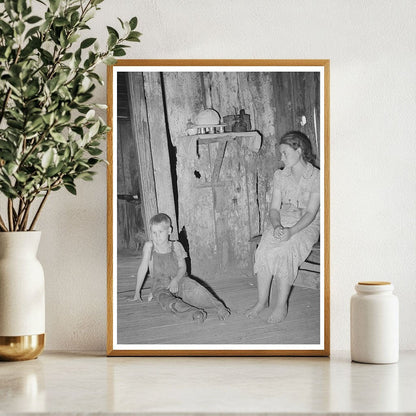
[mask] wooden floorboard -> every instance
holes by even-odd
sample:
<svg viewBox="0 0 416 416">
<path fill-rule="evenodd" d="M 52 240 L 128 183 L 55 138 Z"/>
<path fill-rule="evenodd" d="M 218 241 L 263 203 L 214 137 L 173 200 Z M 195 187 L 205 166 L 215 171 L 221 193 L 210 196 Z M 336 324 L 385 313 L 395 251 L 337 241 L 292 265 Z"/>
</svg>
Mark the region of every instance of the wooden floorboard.
<svg viewBox="0 0 416 416">
<path fill-rule="evenodd" d="M 255 303 L 257 294 L 255 278 L 243 278 L 209 282 L 210 286 L 231 310 L 231 316 L 225 321 L 220 321 L 214 310 L 207 309 L 208 317 L 204 323 L 187 322 L 167 312 L 163 311 L 155 301 L 147 302 L 147 296 L 150 292 L 150 278 L 145 283 L 142 292 L 143 302 L 133 302 L 129 300 L 133 297 L 136 283 L 136 274 L 140 259 L 136 255 L 118 255 L 118 275 L 117 288 L 118 306 L 117 310 L 118 318 L 118 344 L 315 344 L 319 343 L 319 317 L 320 313 L 319 302 L 319 290 L 294 286 L 290 297 L 288 315 L 285 321 L 279 324 L 268 324 L 266 320 L 271 311 L 267 308 L 257 319 L 248 319 L 244 313 L 251 305 Z"/>
</svg>

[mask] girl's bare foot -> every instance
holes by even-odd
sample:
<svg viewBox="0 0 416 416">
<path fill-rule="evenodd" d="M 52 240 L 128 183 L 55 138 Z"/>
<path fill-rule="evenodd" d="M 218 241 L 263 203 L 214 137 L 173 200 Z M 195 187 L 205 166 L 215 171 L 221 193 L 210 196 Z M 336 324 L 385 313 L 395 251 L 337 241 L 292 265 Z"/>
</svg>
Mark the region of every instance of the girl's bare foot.
<svg viewBox="0 0 416 416">
<path fill-rule="evenodd" d="M 286 317 L 288 312 L 288 308 L 287 303 L 282 307 L 277 307 L 270 316 L 267 321 L 269 323 L 275 324 L 284 321 Z"/>
<path fill-rule="evenodd" d="M 256 303 L 253 307 L 246 311 L 245 315 L 249 318 L 253 318 L 257 317 L 260 312 L 264 309 L 264 305 L 262 304 Z"/>
</svg>

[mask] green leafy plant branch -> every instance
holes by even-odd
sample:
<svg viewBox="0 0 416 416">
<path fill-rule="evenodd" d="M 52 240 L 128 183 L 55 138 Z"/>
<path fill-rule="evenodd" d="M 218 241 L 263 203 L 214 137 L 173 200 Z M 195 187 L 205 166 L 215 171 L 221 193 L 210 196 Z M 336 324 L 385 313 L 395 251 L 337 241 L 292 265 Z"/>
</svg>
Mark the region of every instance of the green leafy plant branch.
<svg viewBox="0 0 416 416">
<path fill-rule="evenodd" d="M 138 42 L 141 34 L 137 30 L 137 17 L 124 22 L 120 19 L 121 32 L 107 25 L 108 37 L 105 50 L 100 52 L 96 37 L 82 37 L 80 32 L 90 30 L 87 22 L 93 18 L 103 0 L 35 0 L 43 6 L 44 16 L 35 15 L 29 0 L 0 0 L 0 190 L 7 202 L 7 221 L 0 215 L 0 231 L 18 231 L 33 230 L 50 192 L 63 188 L 76 195 L 76 179 L 93 180 L 95 164 L 103 161 L 100 146 L 109 129 L 103 119 L 96 114 L 96 109 L 105 109 L 106 105 L 90 103 L 97 83 L 104 85 L 103 81 L 95 69 L 100 62 L 111 65 L 117 63 L 117 57 L 124 56 L 129 42 Z"/>
</svg>

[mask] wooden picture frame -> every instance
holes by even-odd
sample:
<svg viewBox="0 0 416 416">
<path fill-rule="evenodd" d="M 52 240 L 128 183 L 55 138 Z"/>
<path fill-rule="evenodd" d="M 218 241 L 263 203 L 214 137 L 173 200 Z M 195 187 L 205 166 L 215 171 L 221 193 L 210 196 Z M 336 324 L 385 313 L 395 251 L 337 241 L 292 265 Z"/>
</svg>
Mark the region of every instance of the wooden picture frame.
<svg viewBox="0 0 416 416">
<path fill-rule="evenodd" d="M 108 123 L 111 128 L 108 137 L 108 215 L 107 356 L 330 356 L 329 237 L 330 215 L 329 148 L 329 60 L 120 60 L 116 65 L 107 67 Z M 320 214 L 319 245 L 315 243 L 310 254 L 300 267 L 290 293 L 288 315 L 282 323 L 266 323 L 266 310 L 250 320 L 244 313 L 257 299 L 256 279 L 253 271 L 254 255 L 267 217 L 274 172 L 282 168 L 279 141 L 283 134 L 293 130 L 305 133 L 312 144 L 320 174 Z M 186 262 L 188 272 L 215 294 L 232 312 L 226 321 L 217 320 L 215 313 L 207 309 L 208 317 L 202 324 L 173 315 L 179 308 L 171 303 L 162 309 L 152 297 L 156 287 L 148 277 L 141 291 L 143 302 L 134 301 L 136 277 L 144 242 L 149 239 L 149 219 L 158 212 L 166 212 L 172 220 L 172 240 L 180 240 L 188 256 Z M 270 297 L 272 308 L 278 295 L 273 282 Z M 214 124 L 212 111 L 202 114 L 203 109 L 215 109 L 220 118 Z M 304 212 L 297 201 L 299 212 Z"/>
</svg>

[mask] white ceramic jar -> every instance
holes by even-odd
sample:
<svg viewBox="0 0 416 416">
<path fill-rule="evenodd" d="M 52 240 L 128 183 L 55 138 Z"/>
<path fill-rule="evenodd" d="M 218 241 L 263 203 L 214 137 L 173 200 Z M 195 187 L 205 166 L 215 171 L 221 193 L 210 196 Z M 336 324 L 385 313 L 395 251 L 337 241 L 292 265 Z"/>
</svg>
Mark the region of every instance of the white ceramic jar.
<svg viewBox="0 0 416 416">
<path fill-rule="evenodd" d="M 385 364 L 398 362 L 399 356 L 399 310 L 398 299 L 393 293 L 394 286 L 389 282 L 382 282 L 371 281 L 367 282 L 359 282 L 355 287 L 357 293 L 352 296 L 350 305 L 351 343 L 351 360 L 364 363 Z"/>
</svg>

